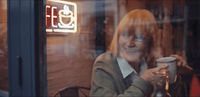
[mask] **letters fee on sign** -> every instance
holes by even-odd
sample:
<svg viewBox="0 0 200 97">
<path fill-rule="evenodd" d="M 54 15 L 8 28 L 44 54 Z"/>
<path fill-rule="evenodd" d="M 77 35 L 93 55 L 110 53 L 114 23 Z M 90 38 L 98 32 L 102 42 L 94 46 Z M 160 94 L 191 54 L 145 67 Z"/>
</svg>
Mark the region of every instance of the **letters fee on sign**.
<svg viewBox="0 0 200 97">
<path fill-rule="evenodd" d="M 73 33 L 77 32 L 77 7 L 76 3 L 66 1 L 56 0 L 48 0 L 46 7 L 46 32 L 60 32 L 69 33 Z"/>
</svg>

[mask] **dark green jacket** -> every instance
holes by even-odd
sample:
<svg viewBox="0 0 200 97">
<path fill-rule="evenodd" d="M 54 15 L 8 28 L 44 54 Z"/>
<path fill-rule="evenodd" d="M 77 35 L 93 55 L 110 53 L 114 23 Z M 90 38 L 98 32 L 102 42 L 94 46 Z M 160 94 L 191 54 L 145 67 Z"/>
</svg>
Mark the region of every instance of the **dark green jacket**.
<svg viewBox="0 0 200 97">
<path fill-rule="evenodd" d="M 150 83 L 144 80 L 139 77 L 138 78 L 134 80 L 132 84 L 130 82 L 128 85 L 127 80 L 129 79 L 124 79 L 122 76 L 119 66 L 118 66 L 116 58 L 114 58 L 110 52 L 106 52 L 98 57 L 95 62 L 93 66 L 92 85 L 91 89 L 90 94 L 91 97 L 145 97 L 150 95 L 152 91 L 152 87 Z"/>
</svg>

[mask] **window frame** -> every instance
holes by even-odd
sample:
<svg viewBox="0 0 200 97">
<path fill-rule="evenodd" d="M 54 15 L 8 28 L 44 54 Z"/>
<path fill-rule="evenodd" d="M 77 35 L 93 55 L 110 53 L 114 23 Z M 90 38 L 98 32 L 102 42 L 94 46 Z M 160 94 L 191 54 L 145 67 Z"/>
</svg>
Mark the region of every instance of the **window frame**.
<svg viewBox="0 0 200 97">
<path fill-rule="evenodd" d="M 45 26 L 44 20 L 45 0 L 8 0 L 8 52 L 9 80 L 9 96 L 47 96 L 47 92 L 46 66 L 45 49 L 45 45 L 46 38 L 44 24 Z"/>
</svg>

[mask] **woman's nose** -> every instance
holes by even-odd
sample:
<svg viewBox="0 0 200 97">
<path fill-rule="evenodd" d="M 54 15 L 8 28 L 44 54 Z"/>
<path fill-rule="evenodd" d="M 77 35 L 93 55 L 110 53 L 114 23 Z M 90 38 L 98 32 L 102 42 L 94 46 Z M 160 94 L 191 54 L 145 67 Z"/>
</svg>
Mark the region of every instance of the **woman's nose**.
<svg viewBox="0 0 200 97">
<path fill-rule="evenodd" d="M 133 36 L 130 36 L 129 38 L 128 45 L 129 43 L 129 47 L 133 47 L 137 45 L 135 45 L 135 40 Z"/>
</svg>

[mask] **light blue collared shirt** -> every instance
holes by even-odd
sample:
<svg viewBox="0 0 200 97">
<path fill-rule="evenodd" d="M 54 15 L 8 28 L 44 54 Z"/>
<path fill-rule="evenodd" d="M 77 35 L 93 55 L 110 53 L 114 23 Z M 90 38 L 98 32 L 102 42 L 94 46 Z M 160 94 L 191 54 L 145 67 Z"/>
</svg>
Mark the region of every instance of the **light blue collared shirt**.
<svg viewBox="0 0 200 97">
<path fill-rule="evenodd" d="M 133 73 L 135 77 L 135 75 L 140 75 L 144 72 L 144 70 L 148 69 L 147 68 L 147 65 L 145 61 L 146 60 L 142 60 L 141 64 L 140 65 L 140 70 L 139 74 L 138 74 L 134 68 L 132 68 L 130 64 L 123 58 L 117 58 L 117 61 L 119 65 L 120 70 L 122 74 L 123 78 L 125 78 L 131 74 Z"/>
</svg>

